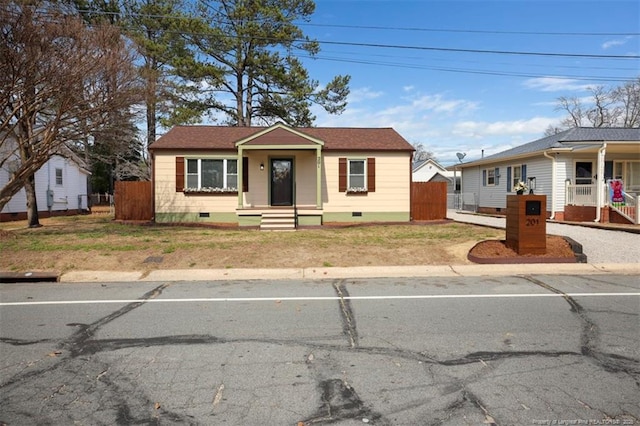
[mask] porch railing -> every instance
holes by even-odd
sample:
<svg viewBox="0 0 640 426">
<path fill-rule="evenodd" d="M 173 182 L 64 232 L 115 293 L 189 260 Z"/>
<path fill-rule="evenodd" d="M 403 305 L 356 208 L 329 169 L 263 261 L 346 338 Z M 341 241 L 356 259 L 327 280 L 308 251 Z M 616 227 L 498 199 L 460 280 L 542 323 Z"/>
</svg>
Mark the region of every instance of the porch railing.
<svg viewBox="0 0 640 426">
<path fill-rule="evenodd" d="M 622 191 L 623 201 L 617 201 L 609 200 L 609 205 L 611 208 L 630 221 L 635 224 L 640 224 L 640 213 L 638 207 L 640 196 Z"/>
<path fill-rule="evenodd" d="M 613 202 L 611 198 L 611 192 L 609 186 L 605 183 L 604 188 L 605 200 L 603 200 L 603 204 L 608 206 L 635 224 L 640 224 L 640 213 L 638 209 L 639 201 L 640 197 L 638 195 L 622 192 L 625 201 Z M 579 185 L 567 183 L 565 187 L 566 205 L 585 206 L 597 206 L 597 193 L 595 184 L 587 185 Z"/>
<path fill-rule="evenodd" d="M 574 184 L 567 183 L 565 186 L 565 205 L 590 206 L 597 206 L 597 193 L 595 184 L 588 185 Z"/>
</svg>

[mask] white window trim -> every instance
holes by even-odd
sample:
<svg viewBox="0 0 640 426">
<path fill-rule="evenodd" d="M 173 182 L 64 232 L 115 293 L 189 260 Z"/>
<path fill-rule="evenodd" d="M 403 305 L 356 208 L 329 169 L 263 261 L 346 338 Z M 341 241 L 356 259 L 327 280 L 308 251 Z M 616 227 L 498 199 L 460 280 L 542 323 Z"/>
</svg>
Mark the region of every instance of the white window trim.
<svg viewBox="0 0 640 426">
<path fill-rule="evenodd" d="M 368 180 L 367 182 L 368 169 L 367 158 L 354 158 L 352 159 L 347 159 L 347 192 L 366 192 L 368 189 Z M 363 162 L 363 177 L 364 187 L 356 187 L 351 184 L 351 162 Z"/>
<path fill-rule="evenodd" d="M 572 172 L 573 176 L 573 184 L 578 184 L 578 179 L 586 180 L 588 178 L 578 178 L 577 173 L 577 163 L 591 163 L 591 178 L 589 183 L 583 182 L 579 184 L 583 185 L 593 185 L 595 180 L 594 177 L 596 174 L 595 169 L 597 166 L 595 162 L 589 159 L 575 159 L 573 162 L 573 168 Z"/>
<path fill-rule="evenodd" d="M 229 175 L 235 175 L 237 183 L 238 170 L 237 166 L 238 158 L 236 157 L 188 157 L 184 159 L 186 163 L 185 165 L 184 186 L 184 192 L 198 191 L 223 192 L 234 192 L 238 191 L 238 187 L 229 187 L 228 180 Z M 223 187 L 202 187 L 202 160 L 223 160 Z M 188 177 L 197 175 L 194 173 L 189 173 L 189 166 L 188 168 L 189 161 L 197 161 L 197 171 L 198 187 L 188 187 Z M 236 173 L 228 173 L 228 161 L 236 161 Z"/>
<path fill-rule="evenodd" d="M 624 184 L 624 189 L 626 193 L 626 191 L 637 192 L 636 188 L 640 186 L 640 184 L 634 184 L 637 182 L 630 182 L 629 179 L 630 171 L 629 169 L 630 163 L 639 163 L 640 165 L 640 160 L 615 160 L 613 167 L 613 178 L 622 180 Z M 620 175 L 616 174 L 618 166 L 620 169 Z"/>
<path fill-rule="evenodd" d="M 55 173 L 54 171 L 55 176 L 54 177 L 56 186 L 60 187 L 64 186 L 64 172 L 63 168 L 55 168 Z M 58 183 L 58 170 L 60 173 L 60 183 Z"/>
<path fill-rule="evenodd" d="M 496 180 L 495 172 L 495 168 L 487 168 L 489 169 L 485 169 L 486 181 L 485 186 L 495 186 L 495 178 Z M 494 181 L 490 183 L 490 172 Z"/>
<path fill-rule="evenodd" d="M 522 170 L 523 164 L 518 164 L 514 165 L 511 165 L 511 189 L 510 191 L 514 193 L 517 192 L 515 188 L 515 187 L 518 182 L 522 182 L 527 183 L 522 180 Z M 520 174 L 518 179 L 516 181 L 515 171 L 516 167 L 520 169 Z"/>
</svg>

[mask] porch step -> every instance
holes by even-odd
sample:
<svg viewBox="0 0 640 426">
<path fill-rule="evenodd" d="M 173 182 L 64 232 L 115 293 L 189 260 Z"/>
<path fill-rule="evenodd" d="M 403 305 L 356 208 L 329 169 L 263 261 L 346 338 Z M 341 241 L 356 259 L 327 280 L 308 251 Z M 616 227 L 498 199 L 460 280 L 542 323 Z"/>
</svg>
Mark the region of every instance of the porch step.
<svg viewBox="0 0 640 426">
<path fill-rule="evenodd" d="M 293 211 L 287 210 L 282 211 L 264 212 L 262 215 L 260 227 L 261 230 L 282 231 L 291 231 L 295 230 L 295 215 Z"/>
</svg>

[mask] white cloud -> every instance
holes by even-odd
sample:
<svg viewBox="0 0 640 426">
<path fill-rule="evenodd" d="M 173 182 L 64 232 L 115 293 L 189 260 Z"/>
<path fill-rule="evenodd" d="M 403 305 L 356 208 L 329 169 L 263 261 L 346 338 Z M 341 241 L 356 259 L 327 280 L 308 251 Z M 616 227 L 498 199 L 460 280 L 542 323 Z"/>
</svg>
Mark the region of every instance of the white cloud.
<svg viewBox="0 0 640 426">
<path fill-rule="evenodd" d="M 603 50 L 606 50 L 612 47 L 625 45 L 632 37 L 628 36 L 622 39 L 611 40 L 604 43 L 601 46 Z"/>
<path fill-rule="evenodd" d="M 367 88 L 353 91 L 362 95 L 370 96 L 371 102 L 350 103 L 342 115 L 331 116 L 315 105 L 311 110 L 317 117 L 316 125 L 326 127 L 392 127 L 412 144 L 422 143 L 426 149 L 433 152 L 440 163 L 446 166 L 457 162 L 456 152 L 467 152 L 466 160 L 479 159 L 484 148 L 484 155 L 490 155 L 542 137 L 545 129 L 550 125 L 558 124 L 558 117 L 537 116 L 529 119 L 503 120 L 492 120 L 491 111 L 480 110 L 480 102 L 466 99 L 452 99 L 443 94 L 418 94 L 414 96 L 396 97 L 390 103 L 389 98 Z M 468 120 L 472 113 L 474 120 Z M 379 94 L 378 98 L 372 94 Z M 483 117 L 478 117 L 481 112 Z"/>
<path fill-rule="evenodd" d="M 351 91 L 348 97 L 349 104 L 353 103 L 362 102 L 368 100 L 375 99 L 383 96 L 384 92 L 380 91 L 372 91 L 370 88 L 366 87 L 352 90 Z"/>
<path fill-rule="evenodd" d="M 483 139 L 487 137 L 498 136 L 533 134 L 541 134 L 548 126 L 557 122 L 557 118 L 553 117 L 536 117 L 525 120 L 487 122 L 479 121 L 467 121 L 456 123 L 452 130 L 452 134 L 459 136 L 476 139 Z"/>
<path fill-rule="evenodd" d="M 543 77 L 539 78 L 528 79 L 523 84 L 528 88 L 545 92 L 566 91 L 564 90 L 579 91 L 586 90 L 592 86 L 592 85 L 582 83 L 577 80 L 564 78 L 552 77 Z"/>
</svg>

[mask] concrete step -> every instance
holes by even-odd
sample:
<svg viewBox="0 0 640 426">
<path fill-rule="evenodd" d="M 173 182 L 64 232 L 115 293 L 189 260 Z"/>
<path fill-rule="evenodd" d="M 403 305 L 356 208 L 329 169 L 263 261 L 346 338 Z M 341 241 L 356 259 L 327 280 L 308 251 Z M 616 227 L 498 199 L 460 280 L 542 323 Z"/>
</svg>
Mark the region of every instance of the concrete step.
<svg viewBox="0 0 640 426">
<path fill-rule="evenodd" d="M 295 230 L 295 214 L 291 211 L 273 211 L 271 212 L 266 212 L 262 214 L 261 222 L 260 227 L 261 230 Z"/>
</svg>

